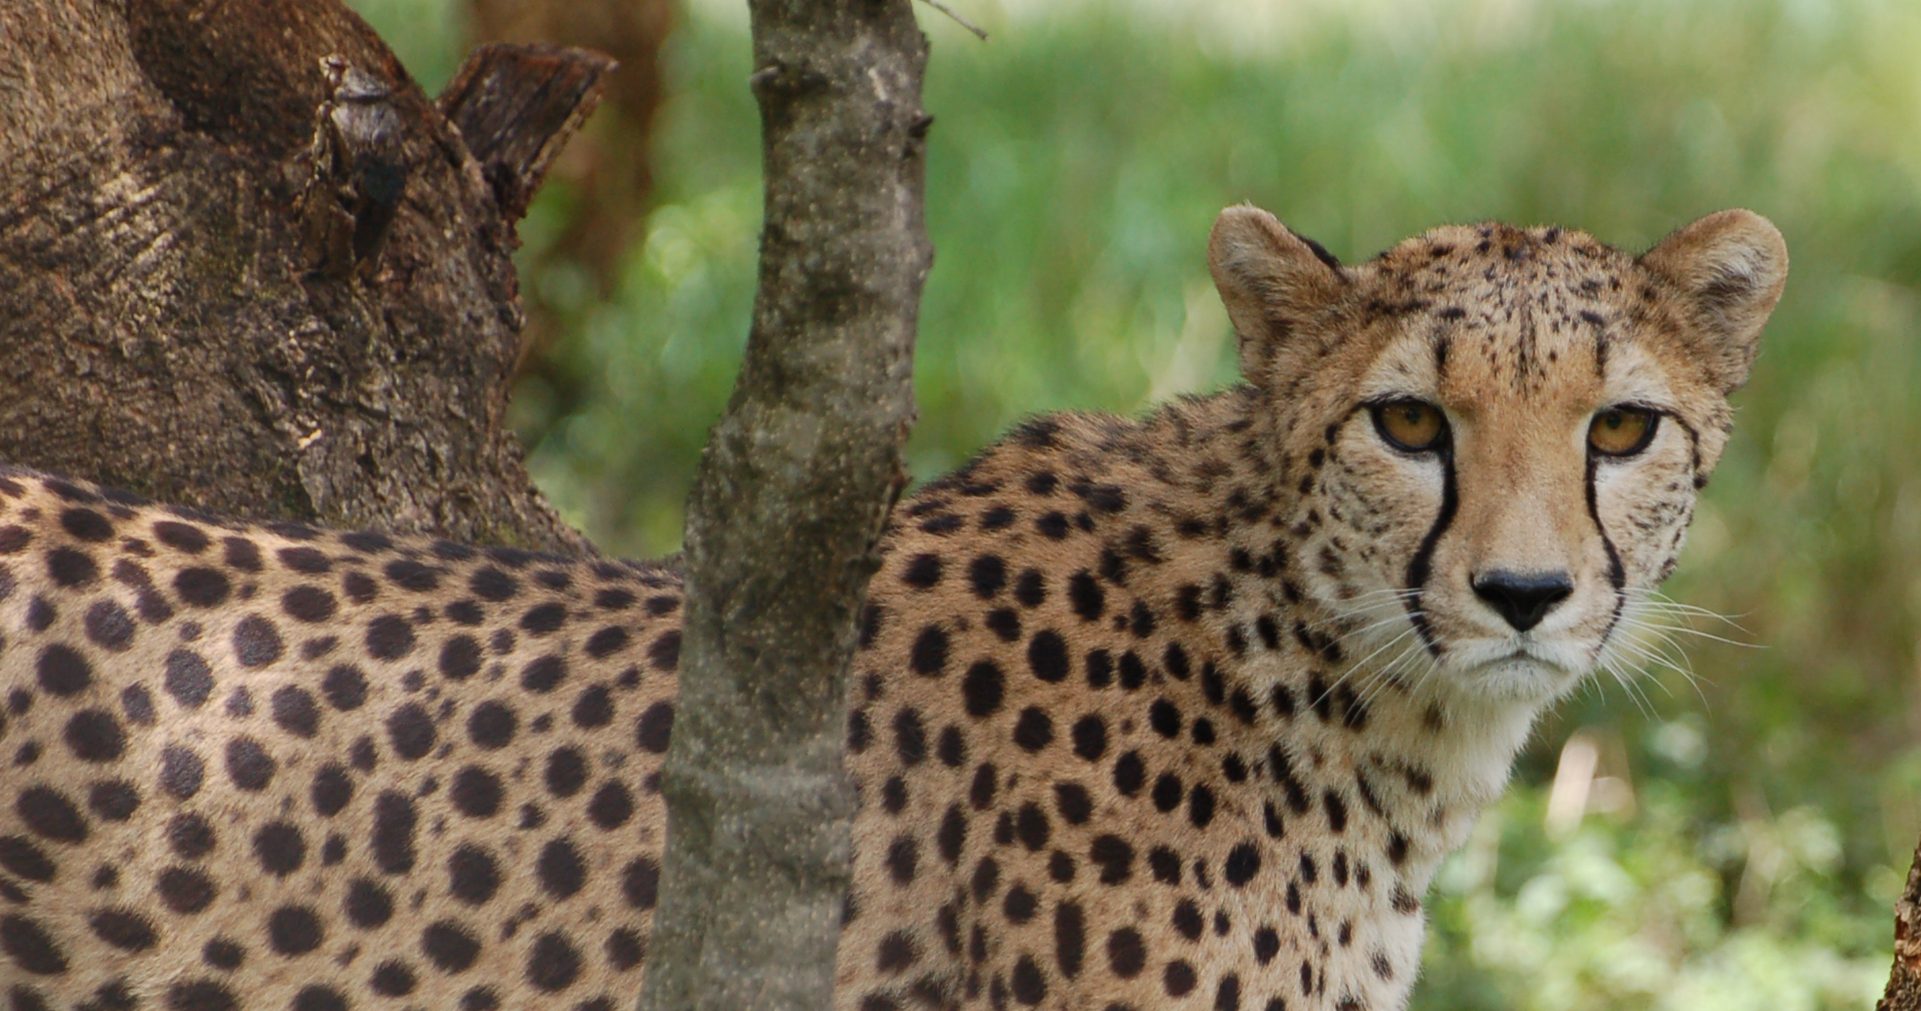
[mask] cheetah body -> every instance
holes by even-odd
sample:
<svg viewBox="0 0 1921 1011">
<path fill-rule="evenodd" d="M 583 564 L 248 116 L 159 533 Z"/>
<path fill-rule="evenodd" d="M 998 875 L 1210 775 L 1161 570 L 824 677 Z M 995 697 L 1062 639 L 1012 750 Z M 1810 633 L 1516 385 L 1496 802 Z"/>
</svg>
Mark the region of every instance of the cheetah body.
<svg viewBox="0 0 1921 1011">
<path fill-rule="evenodd" d="M 1034 420 L 895 511 L 851 669 L 847 762 L 859 792 L 852 882 L 838 964 L 840 1008 L 1399 1009 L 1417 972 L 1428 879 L 1494 796 L 1535 715 L 1607 657 L 1624 613 L 1671 568 L 1692 502 L 1728 433 L 1726 394 L 1740 382 L 1786 265 L 1774 230 L 1750 214 L 1707 218 L 1635 260 L 1573 232 L 1486 227 L 1437 229 L 1358 267 L 1342 267 L 1259 211 L 1230 209 L 1215 230 L 1212 265 L 1240 337 L 1245 386 L 1167 405 L 1142 421 L 1072 414 Z M 639 992 L 666 827 L 659 785 L 676 699 L 681 584 L 673 569 L 218 519 L 43 475 L 0 476 L 0 993 L 17 1008 L 616 1008 Z M 1492 564 L 1565 568 L 1576 588 L 1532 633 L 1505 628 L 1469 587 Z M 1636 461 L 1596 463 L 1580 450 L 1589 415 L 1621 399 L 1656 405 L 1668 424 Z M 1453 425 L 1445 454 L 1387 447 L 1368 406 L 1390 395 L 1433 401 Z"/>
</svg>

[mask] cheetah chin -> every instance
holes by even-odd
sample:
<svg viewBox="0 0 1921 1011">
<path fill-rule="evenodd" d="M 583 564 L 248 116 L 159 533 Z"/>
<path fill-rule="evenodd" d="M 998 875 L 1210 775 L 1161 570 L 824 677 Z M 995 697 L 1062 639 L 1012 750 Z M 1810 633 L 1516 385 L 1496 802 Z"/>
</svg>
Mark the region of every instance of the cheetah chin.
<svg viewBox="0 0 1921 1011">
<path fill-rule="evenodd" d="M 1571 230 L 1486 225 L 1439 228 L 1348 266 L 1258 209 L 1234 206 L 1214 226 L 1209 264 L 1237 333 L 1243 384 L 1168 404 L 1140 420 L 1068 413 L 1037 418 L 899 505 L 889 523 L 850 668 L 845 763 L 859 793 L 837 971 L 839 1011 L 1006 1008 L 1387 1011 L 1403 1007 L 1417 973 L 1429 877 L 1499 791 L 1536 714 L 1592 671 L 1626 664 L 1730 429 L 1730 407 L 1785 278 L 1786 252 L 1772 225 L 1742 210 L 1709 215 L 1634 257 Z M 668 821 L 659 786 L 678 701 L 682 582 L 674 564 L 630 564 L 210 516 L 43 474 L 0 471 L 0 991 L 14 1008 L 603 1010 L 629 1005 L 645 971 Z"/>
</svg>

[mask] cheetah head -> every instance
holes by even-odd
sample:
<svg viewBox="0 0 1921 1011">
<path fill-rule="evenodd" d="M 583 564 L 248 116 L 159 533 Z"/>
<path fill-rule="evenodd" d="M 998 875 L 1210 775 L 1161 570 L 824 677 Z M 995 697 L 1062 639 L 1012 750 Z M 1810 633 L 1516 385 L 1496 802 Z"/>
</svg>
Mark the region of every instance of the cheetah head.
<svg viewBox="0 0 1921 1011">
<path fill-rule="evenodd" d="M 1734 209 L 1694 221 L 1637 258 L 1577 232 L 1492 225 L 1444 227 L 1408 240 L 1365 264 L 1347 267 L 1258 208 L 1224 210 L 1209 241 L 1211 268 L 1239 337 L 1241 367 L 1260 395 L 1260 418 L 1278 480 L 1289 490 L 1302 586 L 1353 643 L 1346 656 L 1370 675 L 1488 699 L 1543 702 L 1563 694 L 1594 668 L 1631 655 L 1636 617 L 1674 565 L 1695 500 L 1725 446 L 1732 418 L 1727 396 L 1745 381 L 1761 330 L 1783 290 L 1787 265 L 1784 241 L 1768 220 Z"/>
</svg>

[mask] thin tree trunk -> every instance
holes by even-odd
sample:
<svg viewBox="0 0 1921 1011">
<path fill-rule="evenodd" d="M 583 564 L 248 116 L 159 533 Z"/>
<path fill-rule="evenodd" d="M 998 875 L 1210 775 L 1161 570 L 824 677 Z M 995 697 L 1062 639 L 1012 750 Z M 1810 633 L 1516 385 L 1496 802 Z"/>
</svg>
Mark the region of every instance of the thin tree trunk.
<svg viewBox="0 0 1921 1011">
<path fill-rule="evenodd" d="M 227 3 L 210 0 L 9 0 L 0 9 L 0 181 L 0 460 L 81 475 L 163 499 L 246 516 L 291 518 L 553 549 L 587 548 L 532 487 L 504 418 L 521 317 L 511 255 L 519 206 L 502 205 L 503 194 L 531 190 L 555 147 L 597 98 L 606 63 L 583 54 L 520 61 L 495 51 L 486 89 L 469 88 L 446 115 L 423 95 L 369 28 L 333 0 Z M 486 120 L 494 135 L 464 135 L 449 123 L 519 97 L 525 118 Z M 547 155 L 522 160 L 478 158 L 470 147 Z M 571 109 L 536 111 L 542 102 L 572 102 Z"/>
<path fill-rule="evenodd" d="M 685 566 L 687 585 L 679 709 L 664 777 L 669 829 L 659 909 L 641 1006 L 653 1009 L 827 1008 L 832 1002 L 836 942 L 850 869 L 851 784 L 843 768 L 846 674 L 868 579 L 879 565 L 877 546 L 889 509 L 906 481 L 900 450 L 913 415 L 910 372 L 919 296 L 932 256 L 922 222 L 923 141 L 929 122 L 919 102 L 926 47 L 907 0 L 753 0 L 753 83 L 762 113 L 765 203 L 758 291 L 746 358 L 727 411 L 710 436 L 689 502 Z"/>
</svg>

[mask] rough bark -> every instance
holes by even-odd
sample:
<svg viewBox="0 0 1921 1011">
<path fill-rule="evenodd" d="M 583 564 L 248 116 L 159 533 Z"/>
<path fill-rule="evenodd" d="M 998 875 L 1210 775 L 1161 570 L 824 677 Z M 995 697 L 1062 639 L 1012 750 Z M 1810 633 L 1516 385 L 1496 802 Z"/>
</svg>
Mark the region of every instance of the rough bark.
<svg viewBox="0 0 1921 1011">
<path fill-rule="evenodd" d="M 0 459 L 89 477 L 164 499 L 236 514 L 441 533 L 461 539 L 559 549 L 587 547 L 530 485 L 518 447 L 503 424 L 521 317 L 512 260 L 514 220 L 461 138 L 363 22 L 332 0 L 237 3 L 214 0 L 15 0 L 0 6 Z M 321 64 L 330 54 L 365 75 L 347 82 Z"/>
<path fill-rule="evenodd" d="M 545 43 L 590 47 L 617 59 L 621 71 L 608 82 L 607 105 L 570 148 L 556 175 L 578 185 L 581 204 L 596 210 L 574 216 L 549 253 L 581 264 L 603 292 L 615 284 L 622 261 L 642 234 L 652 187 L 650 147 L 653 119 L 662 99 L 661 49 L 675 22 L 673 0 L 468 0 L 472 39 L 483 42 Z"/>
<path fill-rule="evenodd" d="M 1894 960 L 1889 981 L 1884 996 L 1877 1004 L 1876 1011 L 1921 1011 L 1921 842 L 1918 842 L 1914 860 L 1902 895 L 1895 904 Z"/>
<path fill-rule="evenodd" d="M 745 361 L 728 408 L 710 436 L 689 502 L 685 562 L 687 584 L 680 703 L 664 777 L 669 828 L 658 914 L 642 1007 L 656 1009 L 827 1008 L 831 1003 L 837 934 L 850 868 L 851 786 L 843 767 L 846 672 L 884 521 L 905 480 L 900 449 L 913 414 L 910 371 L 919 295 L 932 258 L 922 223 L 923 141 L 929 122 L 918 101 L 926 47 L 907 0 L 753 0 L 751 8 L 756 70 L 750 79 L 762 113 L 765 207 L 757 297 Z"/>
</svg>

